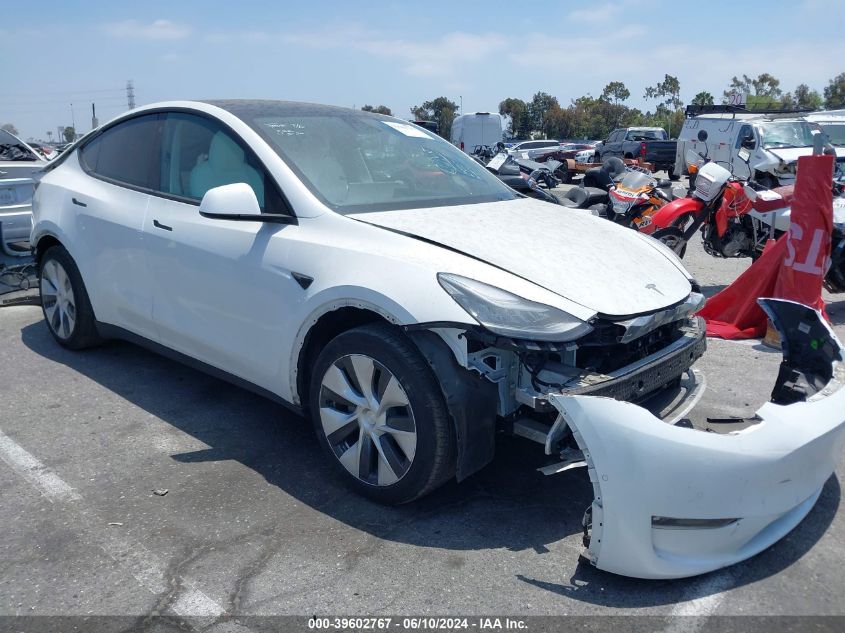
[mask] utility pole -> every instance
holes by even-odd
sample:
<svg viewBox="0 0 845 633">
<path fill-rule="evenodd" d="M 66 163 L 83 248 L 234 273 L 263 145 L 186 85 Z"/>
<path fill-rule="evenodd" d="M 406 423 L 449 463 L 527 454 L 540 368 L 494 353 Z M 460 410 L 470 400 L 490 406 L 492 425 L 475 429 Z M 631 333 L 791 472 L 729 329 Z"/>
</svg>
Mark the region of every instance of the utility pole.
<svg viewBox="0 0 845 633">
<path fill-rule="evenodd" d="M 70 105 L 72 117 L 72 126 L 75 131 L 76 129 L 75 120 L 75 116 L 74 111 L 73 104 L 71 101 Z"/>
<path fill-rule="evenodd" d="M 135 108 L 135 99 L 134 84 L 133 80 L 128 80 L 126 84 L 126 93 L 127 99 L 128 109 L 131 110 Z"/>
<path fill-rule="evenodd" d="M 92 120 L 91 129 L 93 130 L 97 128 L 98 126 L 98 120 L 96 116 L 95 108 L 95 104 L 93 102 L 92 105 Z"/>
</svg>

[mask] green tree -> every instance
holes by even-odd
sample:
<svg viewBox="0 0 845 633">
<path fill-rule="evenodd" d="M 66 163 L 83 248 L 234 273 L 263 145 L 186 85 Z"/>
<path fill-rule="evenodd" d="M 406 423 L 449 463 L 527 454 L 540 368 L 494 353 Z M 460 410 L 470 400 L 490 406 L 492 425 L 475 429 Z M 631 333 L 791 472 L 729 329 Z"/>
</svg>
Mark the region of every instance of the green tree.
<svg viewBox="0 0 845 633">
<path fill-rule="evenodd" d="M 762 73 L 756 78 L 752 78 L 747 75 L 743 74 L 741 79 L 736 76 L 733 77 L 727 91 L 722 92 L 726 103 L 730 97 L 734 92 L 741 93 L 752 94 L 759 97 L 767 97 L 774 100 L 782 98 L 783 92 L 780 87 L 780 81 L 772 75 L 768 73 Z"/>
<path fill-rule="evenodd" d="M 19 134 L 17 129 L 13 124 L 9 123 L 4 123 L 0 128 L 1 129 L 10 133 L 16 136 Z"/>
<path fill-rule="evenodd" d="M 701 92 L 697 93 L 690 103 L 693 105 L 714 105 L 714 98 L 712 94 L 706 91 Z"/>
<path fill-rule="evenodd" d="M 532 97 L 532 101 L 528 104 L 528 108 L 531 122 L 531 126 L 533 130 L 542 132 L 548 138 L 547 123 L 547 115 L 553 108 L 560 108 L 557 98 L 543 92 L 538 92 Z"/>
<path fill-rule="evenodd" d="M 386 106 L 382 105 L 375 106 L 369 105 L 365 105 L 360 109 L 363 111 L 376 113 L 385 115 L 392 116 L 392 112 L 390 108 Z"/>
<path fill-rule="evenodd" d="M 600 97 L 606 101 L 612 101 L 614 105 L 618 105 L 620 101 L 626 101 L 630 96 L 630 92 L 623 82 L 614 81 L 607 84 L 604 88 Z"/>
<path fill-rule="evenodd" d="M 509 117 L 507 135 L 511 138 L 522 138 L 527 137 L 530 131 L 531 123 L 529 114 L 528 105 L 523 100 L 516 98 L 507 98 L 499 103 L 499 113 L 503 116 Z"/>
<path fill-rule="evenodd" d="M 646 88 L 644 98 L 649 99 L 664 99 L 657 105 L 655 116 L 658 121 L 666 121 L 658 125 L 665 127 L 670 136 L 673 136 L 675 128 L 679 130 L 683 123 L 683 113 L 681 109 L 683 105 L 680 95 L 680 83 L 677 77 L 666 74 L 664 80 L 651 87 Z"/>
<path fill-rule="evenodd" d="M 441 96 L 433 100 L 424 102 L 421 106 L 415 106 L 410 109 L 411 113 L 416 119 L 423 120 L 432 120 L 438 123 L 440 136 L 448 140 L 451 138 L 451 127 L 457 111 L 458 105 L 447 98 Z"/>
<path fill-rule="evenodd" d="M 683 102 L 680 97 L 680 84 L 678 78 L 670 75 L 666 74 L 664 80 L 651 87 L 647 87 L 645 91 L 644 98 L 649 99 L 663 99 L 662 103 L 670 107 L 675 110 L 679 109 L 683 106 Z"/>
<path fill-rule="evenodd" d="M 800 108 L 806 108 L 816 110 L 821 108 L 823 101 L 821 95 L 815 90 L 810 89 L 806 84 L 800 84 L 795 90 L 792 96 L 794 104 L 795 105 Z"/>
<path fill-rule="evenodd" d="M 845 73 L 841 73 L 829 81 L 829 85 L 824 88 L 824 104 L 826 109 L 836 109 L 845 107 Z"/>
<path fill-rule="evenodd" d="M 76 137 L 76 132 L 74 127 L 68 126 L 63 129 L 63 136 L 66 142 L 70 143 L 74 141 Z"/>
</svg>

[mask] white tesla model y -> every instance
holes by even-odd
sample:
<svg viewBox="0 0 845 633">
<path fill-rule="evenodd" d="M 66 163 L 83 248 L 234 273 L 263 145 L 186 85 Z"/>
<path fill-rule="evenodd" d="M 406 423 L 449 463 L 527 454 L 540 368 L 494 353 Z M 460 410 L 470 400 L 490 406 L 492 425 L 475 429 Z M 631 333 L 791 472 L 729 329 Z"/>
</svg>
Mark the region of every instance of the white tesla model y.
<svg viewBox="0 0 845 633">
<path fill-rule="evenodd" d="M 89 134 L 45 168 L 35 194 L 32 244 L 40 263 L 42 304 L 47 325 L 59 344 L 77 350 L 116 336 L 137 342 L 258 391 L 310 416 L 322 445 L 342 476 L 358 491 L 385 502 L 409 502 L 456 476 L 460 480 L 490 463 L 497 431 L 511 432 L 538 441 L 557 462 L 550 471 L 581 465 L 590 468 L 596 499 L 586 512 L 588 559 L 603 569 L 639 576 L 668 577 L 701 573 L 748 557 L 778 539 L 810 510 L 842 447 L 843 390 L 832 389 L 841 377 L 841 348 L 814 311 L 772 303 L 775 321 L 803 319 L 803 332 L 825 337 L 824 361 L 793 357 L 796 372 L 817 373 L 803 381 L 784 378 L 756 419 L 735 433 L 706 433 L 681 419 L 701 393 L 701 382 L 690 368 L 705 349 L 704 328 L 694 313 L 704 300 L 679 259 L 653 239 L 583 212 L 523 197 L 453 146 L 423 128 L 395 118 L 327 106 L 274 101 L 164 102 L 130 111 Z M 800 433 L 782 432 L 791 423 L 803 426 Z M 821 421 L 808 428 L 808 409 Z"/>
</svg>

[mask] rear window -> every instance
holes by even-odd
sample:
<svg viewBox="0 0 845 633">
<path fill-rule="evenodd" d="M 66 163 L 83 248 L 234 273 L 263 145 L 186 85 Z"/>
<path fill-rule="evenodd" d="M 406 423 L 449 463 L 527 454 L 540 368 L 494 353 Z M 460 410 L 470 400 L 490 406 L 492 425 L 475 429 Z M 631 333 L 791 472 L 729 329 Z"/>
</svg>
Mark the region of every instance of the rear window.
<svg viewBox="0 0 845 633">
<path fill-rule="evenodd" d="M 156 149 L 158 141 L 159 115 L 153 114 L 138 117 L 121 122 L 95 137 L 82 148 L 80 153 L 83 165 L 87 171 L 108 180 L 148 189 L 156 189 L 159 172 Z"/>
<path fill-rule="evenodd" d="M 659 130 L 630 130 L 627 135 L 626 139 L 636 141 L 663 140 L 667 140 L 667 133 L 661 129 Z"/>
</svg>

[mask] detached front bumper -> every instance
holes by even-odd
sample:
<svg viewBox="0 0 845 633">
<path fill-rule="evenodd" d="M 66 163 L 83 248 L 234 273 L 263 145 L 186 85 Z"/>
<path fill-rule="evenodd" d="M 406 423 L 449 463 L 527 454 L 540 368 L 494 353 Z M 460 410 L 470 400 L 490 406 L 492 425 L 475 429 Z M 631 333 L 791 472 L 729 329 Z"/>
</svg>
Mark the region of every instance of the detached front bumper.
<svg viewBox="0 0 845 633">
<path fill-rule="evenodd" d="M 818 312 L 792 302 L 768 299 L 760 301 L 782 336 L 784 359 L 771 400 L 760 408 L 749 427 L 727 435 L 667 424 L 636 404 L 596 396 L 549 394 L 549 399 L 571 431 L 586 459 L 595 496 L 591 509 L 591 534 L 586 557 L 598 568 L 623 575 L 645 578 L 674 578 L 700 574 L 742 561 L 770 546 L 794 528 L 809 513 L 845 447 L 845 350 Z"/>
</svg>

